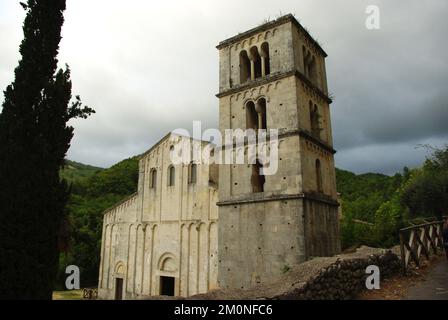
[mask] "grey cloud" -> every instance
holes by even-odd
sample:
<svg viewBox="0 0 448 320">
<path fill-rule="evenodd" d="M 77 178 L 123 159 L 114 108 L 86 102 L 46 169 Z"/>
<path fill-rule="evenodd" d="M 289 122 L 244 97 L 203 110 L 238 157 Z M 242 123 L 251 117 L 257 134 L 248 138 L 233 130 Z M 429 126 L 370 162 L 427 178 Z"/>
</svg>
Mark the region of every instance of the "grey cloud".
<svg viewBox="0 0 448 320">
<path fill-rule="evenodd" d="M 169 131 L 178 128 L 190 129 L 193 120 L 202 120 L 204 128 L 218 126 L 218 102 L 215 96 L 218 89 L 218 55 L 215 46 L 219 41 L 260 24 L 266 17 L 274 18 L 282 13 L 295 13 L 300 22 L 319 40 L 328 54 L 327 69 L 330 92 L 337 97 L 331 107 L 337 165 L 357 172 L 370 171 L 392 173 L 406 166 L 417 166 L 425 156 L 415 146 L 422 142 L 442 145 L 448 136 L 447 126 L 448 114 L 447 101 L 448 65 L 445 58 L 448 47 L 444 38 L 448 23 L 444 16 L 448 8 L 446 0 L 417 1 L 359 0 L 328 1 L 322 0 L 277 0 L 219 1 L 201 0 L 161 2 L 137 0 L 126 3 L 118 0 L 92 0 L 88 1 L 69 1 L 59 60 L 71 66 L 75 94 L 80 94 L 85 103 L 96 109 L 97 113 L 87 120 L 74 120 L 75 136 L 68 156 L 75 160 L 107 167 L 122 159 L 143 152 Z M 4 40 L 0 54 L 0 84 L 3 88 L 11 81 L 18 57 L 23 11 L 19 5 L 4 2 L 0 4 L 0 37 Z M 381 30 L 369 31 L 364 27 L 365 9 L 368 4 L 378 4 L 381 11 Z"/>
</svg>

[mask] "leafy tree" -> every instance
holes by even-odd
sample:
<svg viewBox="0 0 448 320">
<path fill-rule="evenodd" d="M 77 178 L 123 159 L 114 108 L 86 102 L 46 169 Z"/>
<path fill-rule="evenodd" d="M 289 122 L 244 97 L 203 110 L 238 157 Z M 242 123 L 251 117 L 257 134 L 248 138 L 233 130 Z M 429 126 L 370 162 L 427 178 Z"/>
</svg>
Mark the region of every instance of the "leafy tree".
<svg viewBox="0 0 448 320">
<path fill-rule="evenodd" d="M 66 7 L 66 0 L 28 0 L 26 4 L 20 3 L 27 12 L 23 27 L 24 38 L 20 46 L 21 59 L 15 71 L 15 80 L 4 92 L 5 98 L 0 116 L 0 285 L 0 299 L 51 299 L 54 280 L 58 269 L 58 234 L 64 219 L 65 208 L 69 195 L 67 183 L 58 176 L 63 163 L 73 135 L 73 128 L 67 125 L 68 121 L 74 118 L 85 118 L 95 111 L 83 106 L 78 96 L 72 103 L 70 72 L 67 66 L 65 70 L 57 70 L 57 57 L 61 35 L 61 28 L 64 22 L 63 13 Z"/>
<path fill-rule="evenodd" d="M 432 151 L 430 156 L 425 162 L 423 168 L 412 172 L 409 180 L 404 189 L 402 199 L 402 203 L 409 209 L 411 216 L 436 216 L 441 220 L 444 215 L 448 214 L 448 146 L 443 149 L 437 149 L 431 148 Z"/>
<path fill-rule="evenodd" d="M 85 287 L 97 285 L 98 277 L 102 230 L 103 214 L 105 210 L 123 199 L 136 192 L 138 180 L 138 157 L 134 157 L 122 161 L 108 169 L 97 171 L 85 179 L 76 179 L 73 185 L 68 207 L 69 217 L 72 232 L 70 234 L 70 247 L 67 253 L 61 253 L 58 276 L 56 284 L 57 288 L 63 289 L 65 278 L 65 268 L 67 265 L 74 264 L 80 267 L 81 273 L 81 285 Z"/>
<path fill-rule="evenodd" d="M 374 246 L 389 248 L 399 242 L 398 233 L 399 229 L 403 228 L 406 215 L 406 211 L 401 204 L 400 197 L 400 191 L 397 191 L 389 201 L 383 203 L 378 209 L 375 214 L 375 222 L 373 231 Z"/>
</svg>

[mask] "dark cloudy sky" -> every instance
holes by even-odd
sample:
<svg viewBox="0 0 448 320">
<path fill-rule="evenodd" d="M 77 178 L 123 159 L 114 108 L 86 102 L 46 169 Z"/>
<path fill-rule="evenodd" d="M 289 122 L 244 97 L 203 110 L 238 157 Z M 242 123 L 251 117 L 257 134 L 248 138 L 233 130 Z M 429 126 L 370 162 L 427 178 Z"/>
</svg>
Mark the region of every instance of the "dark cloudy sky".
<svg viewBox="0 0 448 320">
<path fill-rule="evenodd" d="M 85 103 L 96 109 L 97 113 L 87 120 L 74 121 L 75 135 L 68 158 L 81 162 L 106 167 L 130 156 L 143 152 L 168 132 L 177 128 L 191 128 L 193 120 L 202 120 L 204 128 L 218 126 L 218 102 L 216 97 L 218 82 L 218 57 L 215 45 L 222 40 L 260 24 L 266 18 L 292 12 L 328 52 L 327 67 L 329 88 L 336 98 L 331 107 L 337 166 L 360 173 L 370 171 L 392 174 L 405 166 L 418 166 L 425 157 L 425 150 L 416 148 L 420 144 L 444 145 L 448 140 L 448 41 L 448 0 L 275 0 L 225 0 L 172 0 L 158 1 L 136 0 L 68 0 L 59 61 L 71 66 L 75 94 L 79 94 Z M 4 89 L 13 79 L 13 70 L 19 58 L 18 47 L 22 37 L 21 25 L 25 14 L 18 1 L 0 0 L 0 88 Z M 371 4 L 380 6 L 381 29 L 373 31 L 365 29 L 366 7 Z"/>
</svg>

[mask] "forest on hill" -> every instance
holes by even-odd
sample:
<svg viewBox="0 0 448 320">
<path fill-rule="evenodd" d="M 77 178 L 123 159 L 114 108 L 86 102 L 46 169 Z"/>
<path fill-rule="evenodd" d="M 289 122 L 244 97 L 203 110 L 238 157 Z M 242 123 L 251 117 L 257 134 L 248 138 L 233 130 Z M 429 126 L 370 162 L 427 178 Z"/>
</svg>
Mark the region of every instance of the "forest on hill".
<svg viewBox="0 0 448 320">
<path fill-rule="evenodd" d="M 138 180 L 138 157 L 133 157 L 122 161 L 107 169 L 97 168 L 69 161 L 61 173 L 61 177 L 67 177 L 72 187 L 72 191 L 67 209 L 67 225 L 66 232 L 68 236 L 68 241 L 65 252 L 60 253 L 60 264 L 56 285 L 56 289 L 64 289 L 65 277 L 65 267 L 72 264 L 80 267 L 81 273 L 81 285 L 84 287 L 97 285 L 101 245 L 102 221 L 104 211 L 132 193 L 136 192 Z"/>
<path fill-rule="evenodd" d="M 390 247 L 398 243 L 398 230 L 407 224 L 408 219 L 446 215 L 448 206 L 448 148 L 440 150 L 432 148 L 432 153 L 420 168 L 412 169 L 404 168 L 403 172 L 390 176 L 374 173 L 369 173 L 357 175 L 349 171 L 336 169 L 338 191 L 341 195 L 340 201 L 342 206 L 341 229 L 341 239 L 343 250 L 362 245 L 378 247 Z M 108 169 L 103 169 L 68 161 L 65 169 L 61 172 L 61 176 L 68 180 L 72 186 L 72 192 L 67 210 L 67 251 L 60 254 L 60 268 L 57 283 L 57 288 L 63 288 L 65 277 L 65 266 L 72 264 L 79 266 L 81 270 L 81 286 L 97 286 L 101 241 L 103 211 L 136 191 L 138 180 L 138 156 L 121 161 Z"/>
</svg>

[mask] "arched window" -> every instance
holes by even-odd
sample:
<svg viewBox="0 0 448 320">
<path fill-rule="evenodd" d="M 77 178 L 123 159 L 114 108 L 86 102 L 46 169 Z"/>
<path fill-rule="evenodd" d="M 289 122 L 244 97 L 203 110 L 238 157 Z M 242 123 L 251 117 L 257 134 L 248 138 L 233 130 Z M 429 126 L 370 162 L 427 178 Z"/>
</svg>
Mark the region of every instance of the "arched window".
<svg viewBox="0 0 448 320">
<path fill-rule="evenodd" d="M 304 75 L 308 77 L 310 81 L 316 84 L 317 80 L 317 65 L 315 56 L 303 46 L 302 48 L 303 56 L 304 71 Z"/>
<path fill-rule="evenodd" d="M 265 177 L 260 171 L 263 166 L 261 164 L 258 159 L 255 164 L 252 165 L 252 174 L 251 178 L 252 192 L 255 193 L 264 192 Z"/>
<path fill-rule="evenodd" d="M 171 165 L 170 167 L 169 165 L 168 172 L 168 186 L 174 186 L 175 184 L 175 169 L 173 165 Z"/>
<path fill-rule="evenodd" d="M 250 79 L 251 71 L 251 66 L 250 61 L 248 56 L 247 51 L 244 50 L 240 52 L 240 82 L 241 84 L 244 83 Z"/>
<path fill-rule="evenodd" d="M 267 129 L 266 107 L 266 100 L 263 98 L 261 98 L 257 101 L 256 110 L 258 114 L 258 128 L 261 129 Z"/>
<path fill-rule="evenodd" d="M 150 188 L 151 188 L 155 189 L 157 184 L 157 170 L 153 168 L 152 170 L 151 168 L 150 175 Z"/>
<path fill-rule="evenodd" d="M 258 115 L 256 110 L 255 105 L 253 101 L 248 101 L 246 104 L 245 108 L 246 110 L 246 128 L 248 129 L 252 129 L 257 130 L 258 128 Z"/>
<path fill-rule="evenodd" d="M 320 139 L 320 134 L 321 130 L 320 125 L 320 116 L 318 111 L 318 107 L 310 101 L 309 102 L 310 122 L 311 132 L 312 136 L 313 136 Z"/>
<path fill-rule="evenodd" d="M 269 48 L 269 44 L 266 42 L 264 42 L 261 46 L 262 67 L 262 76 L 265 76 L 270 74 L 270 61 Z"/>
<path fill-rule="evenodd" d="M 317 190 L 319 193 L 323 193 L 323 189 L 322 174 L 321 163 L 319 159 L 316 159 L 315 165 L 316 175 L 316 180 Z"/>
<path fill-rule="evenodd" d="M 193 163 L 189 165 L 189 183 L 191 184 L 195 184 L 197 181 L 197 165 Z"/>
<path fill-rule="evenodd" d="M 256 79 L 262 76 L 261 58 L 257 47 L 255 46 L 250 49 L 250 58 L 252 62 L 254 64 L 253 75 L 252 73 L 251 79 Z"/>
<path fill-rule="evenodd" d="M 308 54 L 306 49 L 303 45 L 302 48 L 303 63 L 304 71 L 304 75 L 307 76 L 308 76 L 309 72 L 308 71 Z"/>
<path fill-rule="evenodd" d="M 245 106 L 246 112 L 246 129 L 251 129 L 255 130 L 262 129 L 267 129 L 266 105 L 266 99 L 260 98 L 256 103 L 256 104 L 252 101 L 248 101 Z"/>
</svg>

